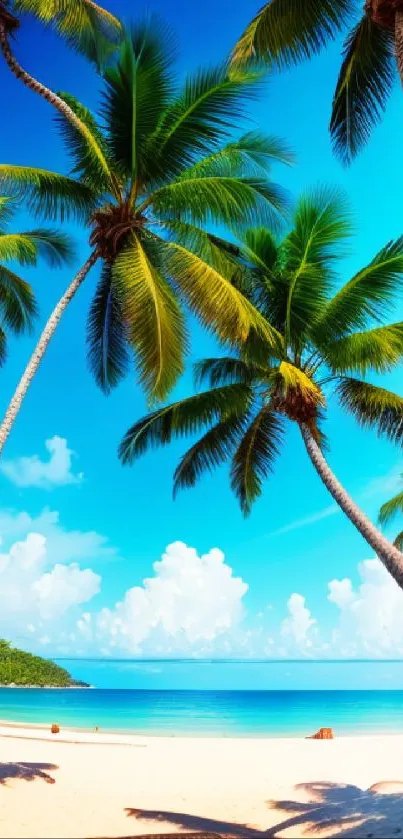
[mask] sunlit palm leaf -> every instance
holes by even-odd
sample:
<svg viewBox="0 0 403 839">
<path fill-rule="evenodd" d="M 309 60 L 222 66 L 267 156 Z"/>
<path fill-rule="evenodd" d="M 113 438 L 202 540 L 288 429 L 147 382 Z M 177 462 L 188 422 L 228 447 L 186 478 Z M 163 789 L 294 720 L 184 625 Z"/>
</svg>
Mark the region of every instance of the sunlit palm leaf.
<svg viewBox="0 0 403 839">
<path fill-rule="evenodd" d="M 119 456 L 123 463 L 131 463 L 148 449 L 160 445 L 168 445 L 172 439 L 192 433 L 197 433 L 212 423 L 227 417 L 242 417 L 250 403 L 252 394 L 249 387 L 239 384 L 235 384 L 211 390 L 188 398 L 159 409 L 143 418 L 128 430 L 119 448 Z"/>
<path fill-rule="evenodd" d="M 16 209 L 10 196 L 0 196 L 0 226 L 6 225 L 10 221 L 16 210 Z"/>
<path fill-rule="evenodd" d="M 393 543 L 395 547 L 397 547 L 402 553 L 403 551 L 403 531 L 401 531 L 396 537 Z"/>
<path fill-rule="evenodd" d="M 231 472 L 231 486 L 240 503 L 242 511 L 245 515 L 249 514 L 253 503 L 262 492 L 262 481 L 273 471 L 275 459 L 278 455 L 282 441 L 283 431 L 283 425 L 281 417 L 272 412 L 269 406 L 265 406 L 260 411 L 249 426 L 241 441 L 232 461 Z"/>
<path fill-rule="evenodd" d="M 315 327 L 315 336 L 322 342 L 326 343 L 329 339 L 341 337 L 351 330 L 356 329 L 365 329 L 369 321 L 374 319 L 379 321 L 392 306 L 396 296 L 403 287 L 403 236 L 395 241 L 387 244 L 364 269 L 360 271 L 348 282 L 341 289 L 325 306 L 323 312 Z"/>
<path fill-rule="evenodd" d="M 317 385 L 305 372 L 291 363 L 286 361 L 282 361 L 279 366 L 272 372 L 272 378 L 276 380 L 277 385 L 285 394 L 289 391 L 299 391 L 306 399 L 310 399 L 319 406 L 324 403 L 324 397 Z"/>
<path fill-rule="evenodd" d="M 183 357 L 187 342 L 183 314 L 173 290 L 159 268 L 160 257 L 157 245 L 134 236 L 115 261 L 113 268 L 113 282 L 127 326 L 129 339 L 137 354 L 140 381 L 151 398 L 164 399 L 183 370 Z"/>
<path fill-rule="evenodd" d="M 388 501 L 383 504 L 380 509 L 378 518 L 380 525 L 385 525 L 389 523 L 398 513 L 403 513 L 403 492 L 401 492 Z"/>
<path fill-rule="evenodd" d="M 180 489 L 190 488 L 195 486 L 198 480 L 205 471 L 211 472 L 231 457 L 244 431 L 248 416 L 246 413 L 242 418 L 232 416 L 222 420 L 212 428 L 186 452 L 175 471 L 174 476 L 174 498 Z"/>
<path fill-rule="evenodd" d="M 0 312 L 2 323 L 15 333 L 21 333 L 25 331 L 29 331 L 32 327 L 33 321 L 37 313 L 35 299 L 30 285 L 23 280 L 16 274 L 4 266 L 0 264 Z"/>
<path fill-rule="evenodd" d="M 110 263 L 104 263 L 101 278 L 98 284 L 89 312 L 87 327 L 87 336 L 88 358 L 90 368 L 98 385 L 105 393 L 109 393 L 128 372 L 129 364 L 129 354 L 127 348 L 128 341 L 127 328 L 125 324 L 122 310 L 112 280 Z"/>
<path fill-rule="evenodd" d="M 66 38 L 73 47 L 100 66 L 113 49 L 121 34 L 121 24 L 117 18 L 92 0 L 14 0 L 14 6 L 16 11 L 28 12 L 34 15 L 45 24 L 50 25 Z"/>
<path fill-rule="evenodd" d="M 335 341 L 330 342 L 328 347 L 324 349 L 324 354 L 328 364 L 336 373 L 356 372 L 364 376 L 370 369 L 379 373 L 391 370 L 403 357 L 403 322 L 388 325 L 363 332 L 357 332 Z"/>
<path fill-rule="evenodd" d="M 394 393 L 382 388 L 351 378 L 343 378 L 337 388 L 342 406 L 351 412 L 362 427 L 367 428 L 374 428 L 380 436 L 384 436 L 393 442 L 400 444 L 403 439 L 403 398 Z"/>
<path fill-rule="evenodd" d="M 233 64 L 242 63 L 254 58 L 263 58 L 270 63 L 275 62 L 281 66 L 298 63 L 316 53 L 331 40 L 335 38 L 348 19 L 351 11 L 351 0 L 270 0 L 261 9 L 249 25 L 236 45 L 233 55 Z"/>
<path fill-rule="evenodd" d="M 96 198 L 92 190 L 86 185 L 67 177 L 46 170 L 23 166 L 16 166 L 9 164 L 0 164 L 0 188 L 12 190 L 15 197 L 25 202 L 27 209 L 35 213 L 43 215 L 50 219 L 58 218 L 62 221 L 71 218 L 86 222 L 90 211 L 96 204 Z"/>
<path fill-rule="evenodd" d="M 29 232 L 16 234 L 0 234 L 0 260 L 14 260 L 23 265 L 36 265 L 38 257 L 42 258 L 52 267 L 59 267 L 64 263 L 70 263 L 75 253 L 71 241 L 68 237 L 55 230 L 38 229 Z"/>
<path fill-rule="evenodd" d="M 166 263 L 173 278 L 185 296 L 190 307 L 199 317 L 208 329 L 213 329 L 222 341 L 238 344 L 244 342 L 251 331 L 256 331 L 269 346 L 275 346 L 280 337 L 271 326 L 254 307 L 231 283 L 231 277 L 226 276 L 226 263 L 222 263 L 222 271 L 217 270 L 199 257 L 176 243 L 167 243 L 166 248 Z"/>
<path fill-rule="evenodd" d="M 372 21 L 369 14 L 364 14 L 363 18 L 347 37 L 344 49 L 344 58 L 334 96 L 330 128 L 336 153 L 348 164 L 367 141 L 373 128 L 379 121 L 382 115 L 395 78 L 395 62 L 393 46 L 393 32 Z"/>
</svg>

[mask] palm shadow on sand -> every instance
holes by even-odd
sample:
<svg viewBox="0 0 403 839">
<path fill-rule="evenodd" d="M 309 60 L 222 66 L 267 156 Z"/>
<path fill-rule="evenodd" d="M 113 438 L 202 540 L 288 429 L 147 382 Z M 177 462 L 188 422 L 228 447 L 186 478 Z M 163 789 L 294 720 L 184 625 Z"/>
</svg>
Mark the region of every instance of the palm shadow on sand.
<svg viewBox="0 0 403 839">
<path fill-rule="evenodd" d="M 50 784 L 56 783 L 55 779 L 50 776 L 47 772 L 58 769 L 57 765 L 46 763 L 16 762 L 12 762 L 4 763 L 0 762 L 0 785 L 7 785 L 8 780 L 19 779 L 29 781 L 40 779 Z"/>
<path fill-rule="evenodd" d="M 313 832 L 320 836 L 322 832 L 337 839 L 344 839 L 362 837 L 386 837 L 403 836 L 403 782 L 401 792 L 385 793 L 388 783 L 380 784 L 384 789 L 383 794 L 373 788 L 363 790 L 353 785 L 320 782 L 296 785 L 295 790 L 310 799 L 308 803 L 295 800 L 269 801 L 268 806 L 279 813 L 281 819 L 271 828 L 262 830 L 251 825 L 220 821 L 206 817 L 168 811 L 146 810 L 135 808 L 126 810 L 128 816 L 139 820 L 157 823 L 173 824 L 182 830 L 195 833 L 202 831 L 207 834 L 238 839 L 264 839 L 275 838 L 282 831 L 292 828 L 296 828 L 295 836 L 303 836 L 307 831 Z"/>
</svg>

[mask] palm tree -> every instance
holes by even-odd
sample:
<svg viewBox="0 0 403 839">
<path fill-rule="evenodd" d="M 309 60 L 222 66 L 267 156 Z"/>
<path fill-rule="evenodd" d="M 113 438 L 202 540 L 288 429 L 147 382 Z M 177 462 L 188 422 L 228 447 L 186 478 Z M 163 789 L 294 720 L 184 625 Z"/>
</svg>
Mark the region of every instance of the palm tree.
<svg viewBox="0 0 403 839">
<path fill-rule="evenodd" d="M 81 125 L 77 116 L 67 102 L 23 69 L 13 54 L 10 40 L 17 30 L 20 24 L 17 14 L 26 12 L 32 14 L 44 23 L 52 27 L 67 39 L 68 43 L 100 67 L 112 50 L 116 48 L 116 43 L 121 37 L 122 27 L 118 19 L 91 0 L 0 0 L 0 48 L 7 65 L 11 71 L 21 82 L 48 102 L 85 133 L 85 126 Z"/>
<path fill-rule="evenodd" d="M 0 165 L 0 182 L 18 189 L 30 208 L 51 217 L 74 215 L 89 228 L 91 253 L 52 313 L 19 384 L 0 427 L 0 452 L 24 397 L 63 312 L 96 261 L 102 262 L 102 272 L 89 314 L 88 341 L 90 366 L 98 384 L 108 393 L 128 370 L 129 348 L 135 350 L 140 381 L 151 398 L 164 398 L 182 371 L 187 339 L 183 310 L 183 302 L 224 342 L 241 342 L 253 329 L 273 340 L 270 326 L 231 282 L 235 249 L 204 229 L 211 225 L 246 225 L 259 212 L 272 222 L 279 218 L 285 202 L 280 188 L 267 180 L 267 169 L 272 160 L 291 161 L 290 151 L 279 141 L 252 131 L 235 140 L 232 135 L 257 84 L 257 75 L 246 71 L 228 78 L 226 67 L 199 72 L 188 79 L 178 91 L 171 80 L 171 53 L 166 35 L 153 26 L 140 28 L 124 38 L 115 64 L 105 70 L 102 112 L 105 129 L 101 130 L 94 116 L 71 96 L 63 96 L 88 130 L 85 136 L 65 118 L 59 120 L 63 136 L 73 160 L 74 178 L 28 167 Z"/>
<path fill-rule="evenodd" d="M 57 231 L 40 228 L 26 232 L 16 233 L 8 232 L 8 226 L 15 210 L 10 196 L 0 196 L 0 365 L 3 365 L 6 358 L 7 338 L 7 331 L 20 334 L 31 329 L 36 312 L 36 305 L 32 287 L 8 266 L 8 262 L 17 263 L 22 266 L 37 264 L 38 258 L 42 258 L 53 268 L 71 260 L 73 252 L 69 239 Z"/>
<path fill-rule="evenodd" d="M 403 0 L 366 0 L 363 15 L 348 33 L 343 47 L 343 59 L 333 101 L 330 129 L 336 153 L 346 162 L 350 161 L 367 141 L 372 129 L 381 118 L 396 75 L 396 68 L 403 84 Z M 282 66 L 289 66 L 317 53 L 350 22 L 358 8 L 351 0 L 270 0 L 260 10 L 245 31 L 234 49 L 233 62 L 242 64 L 253 57 Z"/>
<path fill-rule="evenodd" d="M 343 242 L 350 232 L 350 219 L 341 196 L 324 191 L 301 198 L 298 204 L 291 232 L 279 243 L 267 228 L 249 229 L 243 239 L 244 264 L 250 267 L 249 294 L 276 335 L 275 345 L 268 346 L 254 338 L 247 340 L 243 352 L 220 358 L 208 359 L 196 365 L 196 383 L 207 381 L 207 390 L 150 413 L 130 428 L 120 445 L 120 457 L 124 464 L 132 463 L 151 446 L 168 444 L 173 438 L 207 429 L 184 455 L 175 472 L 174 490 L 194 486 L 203 471 L 212 469 L 227 460 L 231 462 L 231 485 L 246 515 L 262 490 L 262 481 L 272 470 L 283 445 L 287 420 L 297 425 L 310 460 L 336 502 L 375 551 L 399 585 L 403 588 L 403 556 L 395 546 L 391 545 L 361 511 L 334 475 L 325 457 L 326 443 L 322 429 L 327 397 L 333 387 L 343 407 L 353 414 L 362 427 L 371 427 L 395 442 L 403 440 L 403 398 L 363 379 L 366 373 L 387 371 L 400 362 L 403 356 L 403 322 L 382 325 L 397 292 L 403 288 L 403 238 L 386 244 L 372 260 L 334 294 L 335 265 L 343 250 Z"/>
<path fill-rule="evenodd" d="M 393 520 L 397 514 L 403 512 L 403 492 L 399 492 L 388 501 L 384 503 L 380 509 L 378 520 L 380 525 L 383 526 L 387 524 Z M 403 550 L 403 530 L 398 533 L 394 541 L 394 545 L 400 550 Z"/>
</svg>

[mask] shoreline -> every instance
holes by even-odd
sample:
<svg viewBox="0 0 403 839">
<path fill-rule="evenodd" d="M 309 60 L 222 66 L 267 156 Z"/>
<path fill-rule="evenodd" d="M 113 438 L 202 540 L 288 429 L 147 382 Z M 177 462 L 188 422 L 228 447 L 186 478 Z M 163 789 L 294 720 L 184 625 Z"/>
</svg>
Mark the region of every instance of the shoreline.
<svg viewBox="0 0 403 839">
<path fill-rule="evenodd" d="M 316 740 L 311 734 L 283 733 L 275 734 L 271 733 L 243 734 L 199 734 L 192 732 L 171 733 L 115 729 L 98 726 L 81 726 L 58 723 L 60 730 L 58 734 L 52 734 L 50 729 L 53 722 L 41 723 L 4 719 L 0 718 L 0 737 L 38 740 L 69 743 L 80 742 L 91 745 L 105 742 L 104 737 L 108 738 L 108 742 L 121 745 L 126 742 L 129 746 L 138 740 L 157 741 L 228 742 L 238 743 L 251 742 L 264 742 L 268 743 L 289 742 L 299 743 L 306 742 L 320 742 L 353 741 L 359 743 L 366 740 L 384 740 L 388 743 L 392 740 L 401 740 L 403 746 L 403 730 L 378 731 L 358 733 L 335 733 L 332 740 Z"/>
</svg>

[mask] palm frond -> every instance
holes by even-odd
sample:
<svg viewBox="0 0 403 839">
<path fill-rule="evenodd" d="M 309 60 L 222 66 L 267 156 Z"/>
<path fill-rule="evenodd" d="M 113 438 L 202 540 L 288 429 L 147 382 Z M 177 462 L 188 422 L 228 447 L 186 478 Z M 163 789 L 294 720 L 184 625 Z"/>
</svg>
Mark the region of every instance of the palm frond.
<svg viewBox="0 0 403 839">
<path fill-rule="evenodd" d="M 195 254 L 176 243 L 168 243 L 164 246 L 166 250 L 166 264 L 175 282 L 179 287 L 192 311 L 194 311 L 207 328 L 214 331 L 222 341 L 231 343 L 236 345 L 245 341 L 251 331 L 258 333 L 270 348 L 275 346 L 281 338 L 278 334 L 247 299 L 234 287 L 227 273 L 227 261 L 222 261 L 221 270 L 211 266 Z"/>
<path fill-rule="evenodd" d="M 174 473 L 174 498 L 180 489 L 195 487 L 198 480 L 205 471 L 211 472 L 231 457 L 245 427 L 247 420 L 246 413 L 243 417 L 231 416 L 220 421 L 205 433 L 184 455 Z"/>
<path fill-rule="evenodd" d="M 342 406 L 351 412 L 362 427 L 375 429 L 379 436 L 383 436 L 395 443 L 400 443 L 403 439 L 403 398 L 392 392 L 380 387 L 352 378 L 343 378 L 337 388 Z"/>
<path fill-rule="evenodd" d="M 110 153 L 119 171 L 126 177 L 142 184 L 147 183 L 155 171 L 156 165 L 155 155 L 150 154 L 148 147 L 153 133 L 156 129 L 161 116 L 167 106 L 172 85 L 171 75 L 172 53 L 170 36 L 155 19 L 127 32 L 119 51 L 116 63 L 105 71 L 106 89 L 103 96 L 103 112 L 109 136 Z"/>
<path fill-rule="evenodd" d="M 351 219 L 344 194 L 333 189 L 323 188 L 303 196 L 298 203 L 294 216 L 292 230 L 283 243 L 282 252 L 284 263 L 284 271 L 288 277 L 288 290 L 285 321 L 285 330 L 287 343 L 300 342 L 320 314 L 327 299 L 333 278 L 331 263 L 342 255 L 344 242 L 351 234 Z"/>
<path fill-rule="evenodd" d="M 385 313 L 392 308 L 396 295 L 403 286 L 403 236 L 382 248 L 370 263 L 345 284 L 325 306 L 322 314 L 315 327 L 315 337 L 323 343 L 335 338 L 342 336 L 354 329 L 365 329 L 369 321 L 373 320 L 378 321 L 385 317 Z"/>
<path fill-rule="evenodd" d="M 29 13 L 34 15 L 43 23 L 50 25 L 64 37 L 73 48 L 101 67 L 116 47 L 121 35 L 121 23 L 117 18 L 92 0 L 14 0 L 14 7 L 16 11 Z"/>
<path fill-rule="evenodd" d="M 403 513 L 403 492 L 396 495 L 391 499 L 383 504 L 380 509 L 378 517 L 379 524 L 383 526 L 387 524 L 399 513 Z"/>
<path fill-rule="evenodd" d="M 262 172 L 267 174 L 273 162 L 291 165 L 295 164 L 295 156 L 286 142 L 275 136 L 265 135 L 258 131 L 249 131 L 237 140 L 230 143 L 198 161 L 188 170 L 196 174 L 210 175 L 255 176 L 261 176 Z"/>
<path fill-rule="evenodd" d="M 13 216 L 16 211 L 15 204 L 10 196 L 0 196 L 0 224 L 3 228 L 3 225 L 7 225 Z"/>
<path fill-rule="evenodd" d="M 25 166 L 17 166 L 9 164 L 0 164 L 0 187 L 7 190 L 11 190 L 16 199 L 24 202 L 27 209 L 35 214 L 40 214 L 52 220 L 57 219 L 63 221 L 72 218 L 82 221 L 87 222 L 89 214 L 96 204 L 96 197 L 93 191 L 86 185 L 67 177 L 46 170 Z"/>
<path fill-rule="evenodd" d="M 189 170 L 187 175 L 154 191 L 147 202 L 151 204 L 155 213 L 163 219 L 172 217 L 198 224 L 223 223 L 230 226 L 251 224 L 257 216 L 271 226 L 278 226 L 287 211 L 288 204 L 287 197 L 281 188 L 272 182 L 251 178 L 227 176 L 209 176 L 197 175 Z"/>
<path fill-rule="evenodd" d="M 152 243 L 134 236 L 117 258 L 113 267 L 113 283 L 127 326 L 130 343 L 136 351 L 140 381 L 152 399 L 164 399 L 183 371 L 183 358 L 187 343 L 183 314 L 174 291 L 159 268 L 160 256 L 157 242 Z"/>
<path fill-rule="evenodd" d="M 60 267 L 64 264 L 70 264 L 75 257 L 75 249 L 71 239 L 60 231 L 42 228 L 15 234 L 0 234 L 0 260 L 14 260 L 23 265 L 36 265 L 38 258 L 42 258 L 51 267 Z"/>
<path fill-rule="evenodd" d="M 168 445 L 174 438 L 197 433 L 213 422 L 230 417 L 242 417 L 248 409 L 252 396 L 250 388 L 245 385 L 235 384 L 201 393 L 159 409 L 144 417 L 128 430 L 119 448 L 119 457 L 125 465 L 131 463 L 148 449 L 160 445 Z"/>
<path fill-rule="evenodd" d="M 240 122 L 245 117 L 245 107 L 250 99 L 256 96 L 260 88 L 261 74 L 248 71 L 240 71 L 229 77 L 227 66 L 199 71 L 187 79 L 183 89 L 168 107 L 155 133 L 152 145 L 154 152 L 158 159 L 161 173 L 166 177 L 176 176 L 184 169 L 192 165 L 202 156 L 211 155 L 221 143 L 227 140 L 234 129 L 238 129 Z"/>
<path fill-rule="evenodd" d="M 6 360 L 7 356 L 7 340 L 6 335 L 4 331 L 0 325 L 0 366 L 1 368 L 4 364 Z"/>
<path fill-rule="evenodd" d="M 401 531 L 396 537 L 393 543 L 395 547 L 397 547 L 402 553 L 403 551 L 403 531 Z"/>
<path fill-rule="evenodd" d="M 280 66 L 288 66 L 318 53 L 322 47 L 335 37 L 348 20 L 351 10 L 351 0 L 270 0 L 260 10 L 248 26 L 234 48 L 232 60 L 233 65 L 242 64 L 256 58 L 266 60 L 269 64 L 274 63 Z"/>
<path fill-rule="evenodd" d="M 239 501 L 244 515 L 249 515 L 253 503 L 261 494 L 263 481 L 273 469 L 275 459 L 279 453 L 283 432 L 283 423 L 280 416 L 276 415 L 269 406 L 265 406 L 259 412 L 249 426 L 240 443 L 238 448 L 233 457 L 231 469 L 231 487 Z"/>
<path fill-rule="evenodd" d="M 30 330 L 37 312 L 36 304 L 32 288 L 16 274 L 6 267 L 0 264 L 0 313 L 2 323 L 12 331 L 17 334 Z M 4 351 L 1 348 L 0 355 Z"/>
<path fill-rule="evenodd" d="M 162 224 L 166 231 L 170 240 L 176 242 L 182 246 L 196 254 L 211 265 L 220 270 L 225 263 L 229 272 L 238 270 L 239 262 L 240 250 L 239 246 L 214 235 L 204 230 L 200 227 L 187 222 L 176 219 L 164 219 Z"/>
<path fill-rule="evenodd" d="M 334 372 L 342 374 L 352 372 L 364 375 L 370 370 L 380 373 L 390 371 L 403 357 L 403 321 L 390 325 L 376 328 L 363 332 L 356 332 L 343 338 L 329 342 L 328 346 L 324 348 L 324 354 L 327 362 Z"/>
<path fill-rule="evenodd" d="M 73 172 L 81 182 L 93 189 L 95 193 L 100 194 L 105 191 L 113 189 L 113 176 L 106 146 L 102 133 L 92 113 L 74 97 L 68 93 L 62 92 L 57 95 L 66 103 L 78 118 L 83 127 L 82 131 L 68 119 L 58 113 L 56 117 L 60 132 L 73 163 Z"/>
<path fill-rule="evenodd" d="M 344 58 L 339 76 L 333 101 L 330 129 L 335 151 L 345 163 L 349 163 L 367 141 L 373 128 L 381 120 L 388 96 L 391 92 L 395 76 L 395 62 L 393 46 L 393 32 L 380 26 L 372 20 L 370 14 L 365 13 L 358 25 L 349 33 L 344 46 Z"/>
<path fill-rule="evenodd" d="M 193 367 L 194 373 L 194 380 L 196 388 L 205 383 L 212 388 L 222 385 L 237 383 L 252 385 L 254 379 L 264 376 L 268 373 L 264 368 L 260 368 L 241 359 L 234 357 L 223 357 L 221 358 L 209 358 L 195 363 Z"/>
<path fill-rule="evenodd" d="M 129 366 L 128 339 L 127 328 L 120 303 L 112 280 L 111 267 L 109 263 L 104 262 L 101 276 L 89 312 L 87 326 L 87 342 L 89 367 L 98 385 L 105 393 L 109 393 L 127 373 Z"/>
</svg>

